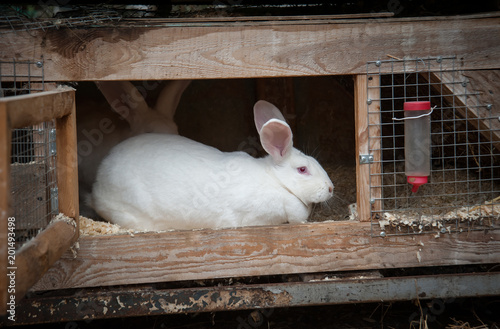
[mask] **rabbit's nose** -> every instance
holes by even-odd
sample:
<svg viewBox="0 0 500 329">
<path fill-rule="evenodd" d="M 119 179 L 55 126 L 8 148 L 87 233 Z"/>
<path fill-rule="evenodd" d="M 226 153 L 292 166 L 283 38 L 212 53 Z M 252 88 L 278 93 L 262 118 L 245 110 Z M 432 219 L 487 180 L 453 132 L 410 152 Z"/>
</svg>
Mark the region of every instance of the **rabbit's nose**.
<svg viewBox="0 0 500 329">
<path fill-rule="evenodd" d="M 328 189 L 329 193 L 333 193 L 333 187 L 331 184 Z"/>
</svg>

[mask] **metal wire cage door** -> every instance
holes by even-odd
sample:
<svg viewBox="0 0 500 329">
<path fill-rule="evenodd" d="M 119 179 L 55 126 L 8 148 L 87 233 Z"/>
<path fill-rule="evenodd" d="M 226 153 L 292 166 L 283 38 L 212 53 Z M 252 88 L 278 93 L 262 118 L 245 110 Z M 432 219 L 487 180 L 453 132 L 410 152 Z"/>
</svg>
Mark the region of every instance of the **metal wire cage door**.
<svg viewBox="0 0 500 329">
<path fill-rule="evenodd" d="M 55 144 L 55 131 L 53 122 L 45 122 L 36 126 L 14 129 L 12 133 L 11 178 L 11 200 L 12 214 L 16 219 L 17 241 L 20 245 L 31 238 L 37 235 L 39 231 L 47 226 L 53 216 L 58 213 L 55 157 L 56 153 Z"/>
<path fill-rule="evenodd" d="M 433 233 L 437 235 L 475 229 L 492 228 L 500 216 L 500 129 L 498 104 L 484 103 L 484 92 L 474 90 L 467 76 L 457 71 L 454 56 L 410 59 L 367 62 L 367 79 L 378 79 L 379 85 L 371 88 L 380 88 L 380 99 L 368 100 L 380 107 L 369 106 L 369 115 L 377 115 L 378 119 L 368 124 L 377 129 L 369 129 L 369 138 L 376 143 L 370 143 L 369 154 L 380 154 L 370 165 L 370 181 L 372 233 L 376 235 L 387 235 Z M 404 115 L 403 104 L 411 101 L 429 101 L 433 110 L 430 116 L 431 120 L 430 173 L 427 184 L 422 185 L 417 192 L 413 192 L 405 174 L 404 133 Z"/>
<path fill-rule="evenodd" d="M 10 206 L 9 213 L 16 222 L 16 244 L 19 248 L 26 242 L 37 235 L 39 231 L 46 227 L 54 215 L 58 213 L 56 174 L 56 134 L 54 120 L 35 125 L 11 130 L 10 179 Z M 43 63 L 39 61 L 17 61 L 7 62 L 0 62 L 0 97 L 18 96 L 43 91 L 44 87 L 43 70 Z M 27 75 L 19 75 L 19 71 L 29 72 Z"/>
</svg>

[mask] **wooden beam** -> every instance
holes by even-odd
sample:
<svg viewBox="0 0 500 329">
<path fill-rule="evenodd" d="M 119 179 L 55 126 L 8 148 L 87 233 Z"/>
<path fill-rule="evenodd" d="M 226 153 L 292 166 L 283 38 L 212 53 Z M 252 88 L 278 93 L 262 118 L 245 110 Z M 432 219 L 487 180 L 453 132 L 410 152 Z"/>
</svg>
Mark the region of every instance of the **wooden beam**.
<svg viewBox="0 0 500 329">
<path fill-rule="evenodd" d="M 26 243 L 16 254 L 16 264 L 17 268 L 16 275 L 16 300 L 19 301 L 26 293 L 43 275 L 61 256 L 65 251 L 69 249 L 76 239 L 78 232 L 76 228 L 76 223 L 72 220 L 59 220 L 53 222 L 33 239 Z"/>
<path fill-rule="evenodd" d="M 357 151 L 356 162 L 357 205 L 359 221 L 371 221 L 371 212 L 382 210 L 381 191 L 381 147 L 380 136 L 381 132 L 380 123 L 380 76 L 357 75 L 355 78 L 355 101 L 356 149 Z M 371 163 L 361 163 L 361 156 L 371 156 Z"/>
<path fill-rule="evenodd" d="M 56 163 L 57 171 L 58 199 L 59 212 L 75 220 L 77 227 L 73 243 L 77 240 L 79 232 L 79 203 L 78 180 L 77 138 L 76 125 L 76 110 L 74 98 L 74 90 L 68 92 L 73 102 L 68 104 L 70 109 L 70 113 L 56 120 L 57 139 L 56 137 L 57 157 Z"/>
<path fill-rule="evenodd" d="M 61 87 L 56 90 L 4 98 L 0 99 L 0 103 L 5 104 L 12 129 L 20 128 L 38 124 L 42 122 L 60 118 L 69 114 L 74 106 L 74 89 L 69 87 Z"/>
<path fill-rule="evenodd" d="M 474 231 L 454 234 L 444 234 L 437 238 L 432 234 L 402 236 L 370 237 L 371 223 L 349 222 L 316 223 L 299 225 L 286 225 L 262 227 L 248 227 L 236 229 L 184 231 L 127 235 L 80 236 L 76 257 L 72 252 L 66 252 L 62 257 L 32 289 L 37 290 L 46 290 L 82 287 L 90 287 L 230 277 L 374 269 L 416 267 L 453 264 L 496 263 L 500 261 L 500 230 Z"/>
<path fill-rule="evenodd" d="M 8 247 L 7 243 L 8 241 L 8 220 L 10 213 L 10 166 L 11 144 L 10 123 L 9 125 L 7 109 L 5 103 L 0 103 L 0 264 L 2 264 L 0 267 L 0 316 L 6 314 L 7 307 L 8 289 L 7 289 L 9 281 L 7 275 Z"/>
<path fill-rule="evenodd" d="M 454 74 L 450 72 L 433 72 L 421 75 L 424 79 L 429 79 L 435 89 L 442 94 L 448 103 L 455 106 L 457 111 L 462 117 L 467 119 L 472 126 L 479 130 L 486 140 L 490 140 L 495 148 L 500 151 L 500 70 L 490 70 L 486 71 L 470 71 Z M 491 109 L 487 109 L 487 105 L 491 105 Z"/>
<path fill-rule="evenodd" d="M 372 76 L 368 76 L 368 98 L 369 102 L 367 110 L 368 118 L 368 138 L 369 154 L 373 156 L 373 162 L 368 165 L 370 174 L 369 181 L 370 187 L 369 200 L 371 207 L 371 213 L 373 214 L 382 210 L 382 164 L 381 123 L 381 91 L 380 87 L 381 83 L 379 74 Z M 370 220 L 373 219 L 369 215 Z"/>
<path fill-rule="evenodd" d="M 269 22 L 239 22 L 215 24 L 209 22 L 175 23 L 161 23 L 151 28 L 146 20 L 139 26 L 131 26 L 124 22 L 122 26 L 97 28 L 65 28 L 41 31 L 3 33 L 0 39 L 1 60 L 43 60 L 45 81 L 180 79 L 304 76 L 359 74 L 366 73 L 366 62 L 381 59 L 388 59 L 387 55 L 403 58 L 414 58 L 420 56 L 456 55 L 459 60 L 457 69 L 500 69 L 500 20 L 499 13 L 484 15 L 399 19 L 390 18 L 349 20 L 323 20 L 314 24 L 305 24 L 292 19 L 286 24 L 277 24 L 271 18 Z M 24 64 L 17 72 L 19 76 L 27 74 L 27 68 Z"/>
<path fill-rule="evenodd" d="M 369 174 L 369 166 L 360 162 L 360 155 L 368 155 L 368 106 L 367 102 L 368 96 L 368 75 L 357 75 L 355 78 L 354 90 L 355 96 L 355 129 L 356 160 L 356 178 L 357 208 L 360 221 L 370 221 L 370 214 L 371 210 L 370 199 Z"/>
<path fill-rule="evenodd" d="M 234 23 L 239 25 L 244 24 L 250 24 L 254 25 L 259 22 L 266 25 L 273 24 L 273 25 L 288 24 L 288 25 L 293 22 L 304 24 L 319 24 L 322 22 L 336 20 L 372 18 L 386 18 L 393 17 L 395 13 L 389 12 L 380 12 L 376 13 L 341 14 L 331 15 L 318 15 L 286 16 L 229 16 L 207 17 L 173 18 L 155 18 L 148 20 L 149 23 L 155 26 L 162 24 L 188 25 L 194 22 L 209 23 L 211 25 L 219 23 L 222 24 Z M 130 18 L 126 21 L 141 25 L 144 24 L 144 20 L 140 18 Z"/>
</svg>

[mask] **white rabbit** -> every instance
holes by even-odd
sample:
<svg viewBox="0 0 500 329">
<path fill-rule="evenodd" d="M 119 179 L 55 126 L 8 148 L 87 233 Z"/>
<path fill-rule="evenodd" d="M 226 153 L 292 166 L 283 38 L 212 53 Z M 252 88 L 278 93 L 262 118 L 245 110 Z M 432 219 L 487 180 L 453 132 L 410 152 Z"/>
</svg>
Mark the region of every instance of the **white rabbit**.
<svg viewBox="0 0 500 329">
<path fill-rule="evenodd" d="M 236 227 L 254 225 L 271 225 L 285 223 L 306 223 L 312 204 L 328 200 L 333 194 L 333 185 L 327 174 L 317 161 L 292 147 L 292 131 L 275 105 L 259 100 L 254 107 L 255 123 L 263 148 L 270 155 L 263 158 L 254 158 L 243 152 L 222 152 L 214 148 L 177 135 L 155 134 L 144 134 L 129 139 L 116 146 L 100 166 L 93 189 L 91 201 L 97 213 L 107 220 L 125 227 L 140 230 L 157 230 Z"/>
<path fill-rule="evenodd" d="M 93 212 L 85 206 L 85 201 L 90 196 L 92 185 L 94 184 L 98 167 L 102 161 L 112 148 L 124 140 L 136 135 L 148 132 L 166 133 L 177 134 L 177 127 L 174 121 L 174 115 L 182 94 L 191 81 L 188 80 L 176 80 L 168 82 L 158 95 L 154 109 L 148 106 L 143 96 L 135 86 L 130 81 L 109 81 L 95 82 L 111 107 L 105 105 L 93 98 L 83 98 L 79 95 L 79 101 L 77 105 L 78 162 L 80 205 L 82 216 L 94 216 Z M 146 90 L 153 89 L 159 85 L 156 81 L 139 87 Z"/>
</svg>

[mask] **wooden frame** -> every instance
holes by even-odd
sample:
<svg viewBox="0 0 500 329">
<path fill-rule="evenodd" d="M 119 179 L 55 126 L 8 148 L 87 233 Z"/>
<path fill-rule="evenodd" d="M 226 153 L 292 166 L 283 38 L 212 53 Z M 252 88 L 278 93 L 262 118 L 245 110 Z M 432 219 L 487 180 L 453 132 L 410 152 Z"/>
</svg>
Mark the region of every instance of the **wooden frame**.
<svg viewBox="0 0 500 329">
<path fill-rule="evenodd" d="M 10 177 L 10 135 L 11 129 L 35 125 L 45 121 L 56 119 L 56 126 L 58 130 L 57 146 L 59 151 L 57 158 L 57 168 L 59 195 L 59 206 L 60 212 L 73 219 L 72 221 L 57 221 L 53 222 L 33 239 L 16 252 L 14 269 L 16 273 L 15 286 L 16 301 L 22 298 L 27 291 L 78 238 L 78 200 L 77 177 L 76 144 L 76 117 L 74 97 L 74 88 L 62 88 L 57 90 L 0 99 L 0 123 L 1 127 L 0 148 L 2 155 L 0 165 L 1 180 L 0 190 L 1 222 L 2 232 L 0 248 L 0 253 L 6 264 L 7 244 L 7 224 L 9 215 Z M 7 286 L 7 282 L 1 281 L 2 287 L 2 295 L 0 314 L 5 314 L 6 310 L 7 290 L 3 288 Z"/>
<path fill-rule="evenodd" d="M 500 56 L 500 44 L 497 39 L 500 32 L 500 12 L 466 16 L 411 18 L 336 19 L 312 17 L 308 20 L 298 20 L 281 18 L 262 21 L 235 20 L 212 22 L 205 22 L 198 20 L 147 20 L 147 27 L 134 19 L 112 27 L 58 29 L 43 31 L 5 33 L 0 40 L 1 58 L 7 60 L 26 54 L 36 59 L 43 60 L 45 81 L 69 81 L 175 79 L 204 79 L 366 74 L 366 62 L 379 59 L 387 59 L 389 55 L 401 58 L 425 54 L 432 56 L 441 55 L 454 55 L 460 59 L 458 67 L 443 67 L 447 69 L 476 70 L 481 69 L 497 69 Z M 18 71 L 17 75 L 24 76 L 29 72 Z"/>
<path fill-rule="evenodd" d="M 356 157 L 356 171 L 357 203 L 358 215 L 360 221 L 371 221 L 371 210 L 381 210 L 381 188 L 377 187 L 381 185 L 381 165 L 380 138 L 381 130 L 379 125 L 380 121 L 380 77 L 361 75 L 355 76 L 355 93 L 356 149 L 359 156 Z M 361 155 L 372 156 L 370 163 L 361 163 Z M 369 150 L 378 150 L 370 154 Z"/>
<path fill-rule="evenodd" d="M 257 77 L 280 77 L 347 74 L 356 76 L 356 143 L 359 152 L 376 148 L 377 140 L 368 140 L 368 123 L 377 124 L 377 102 L 367 105 L 367 85 L 376 87 L 379 82 L 366 77 L 366 62 L 391 55 L 401 58 L 418 54 L 453 54 L 460 58 L 460 69 L 500 69 L 500 47 L 498 36 L 500 32 L 500 13 L 462 17 L 340 20 L 324 19 L 278 22 L 274 21 L 186 22 L 157 21 L 155 27 L 123 26 L 34 32 L 38 38 L 23 33 L 7 34 L 0 41 L 3 58 L 11 58 L 24 53 L 43 59 L 46 81 L 88 80 L 183 79 Z M 368 166 L 357 162 L 358 200 L 361 209 L 359 221 L 216 230 L 187 231 L 108 236 L 81 236 L 76 254 L 67 250 L 32 289 L 36 291 L 58 289 L 246 276 L 445 265 L 489 263 L 500 262 L 500 230 L 444 234 L 439 239 L 429 234 L 380 238 L 371 235 L 370 207 L 379 207 L 376 202 L 371 205 L 370 180 Z M 77 203 L 71 203 L 75 194 L 76 181 L 72 175 L 65 186 L 72 196 L 66 200 L 70 214 L 78 215 Z M 68 135 L 75 121 L 69 117 L 61 121 Z M 69 150 L 68 156 L 74 155 L 73 142 L 59 146 Z M 374 154 L 374 167 L 380 159 L 380 154 Z M 66 158 L 68 164 L 75 159 Z"/>
</svg>

